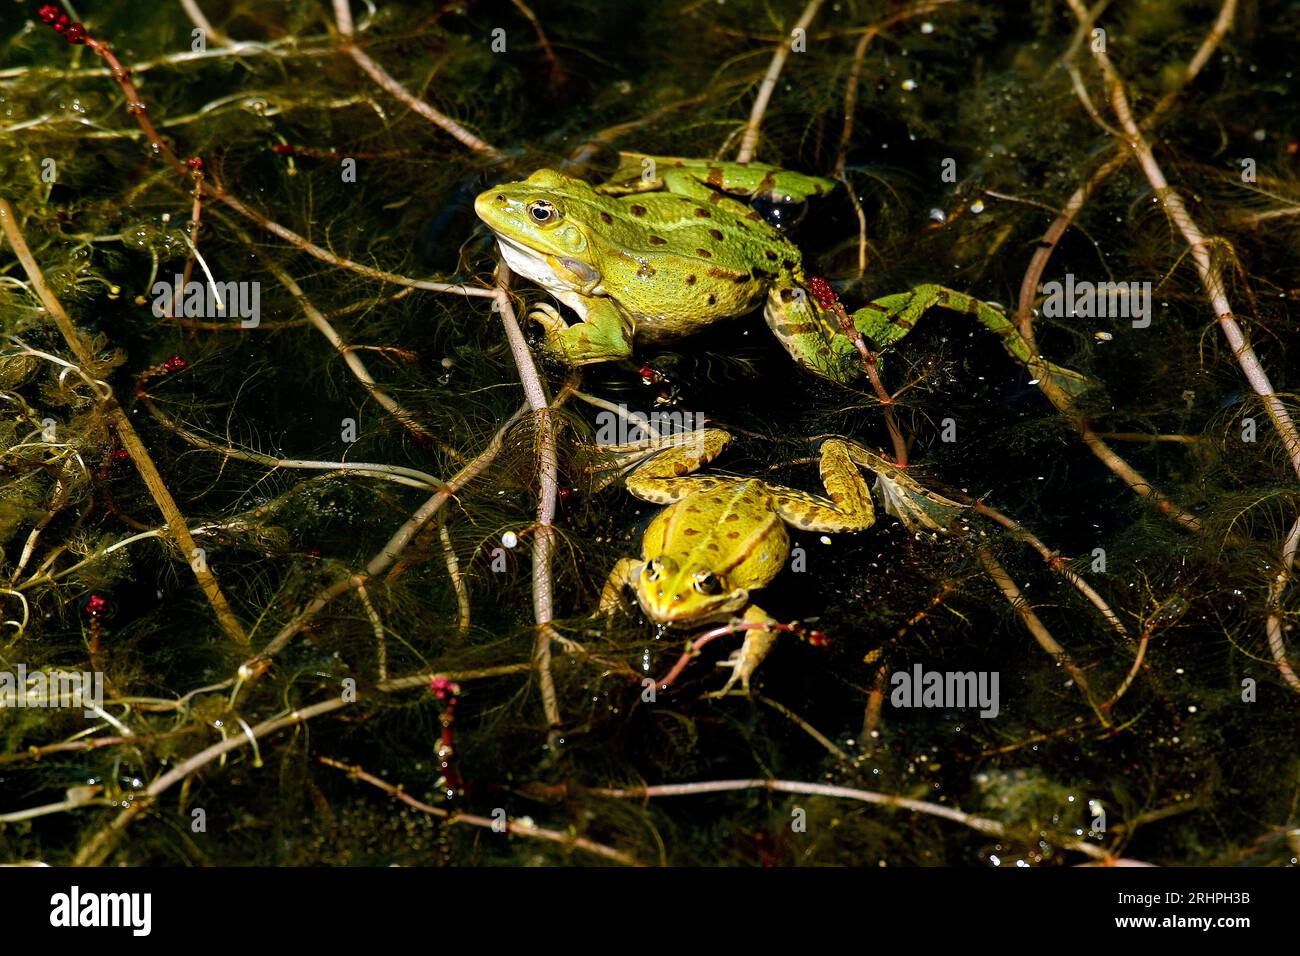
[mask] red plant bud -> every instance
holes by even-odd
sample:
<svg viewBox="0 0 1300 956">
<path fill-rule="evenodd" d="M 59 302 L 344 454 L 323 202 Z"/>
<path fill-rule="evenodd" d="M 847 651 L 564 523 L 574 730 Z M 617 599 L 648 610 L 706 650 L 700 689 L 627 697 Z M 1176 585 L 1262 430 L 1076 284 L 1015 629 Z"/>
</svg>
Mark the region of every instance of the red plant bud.
<svg viewBox="0 0 1300 956">
<path fill-rule="evenodd" d="M 837 295 L 825 279 L 818 277 L 811 277 L 808 282 L 808 290 L 821 308 L 831 308 L 838 300 Z"/>
</svg>

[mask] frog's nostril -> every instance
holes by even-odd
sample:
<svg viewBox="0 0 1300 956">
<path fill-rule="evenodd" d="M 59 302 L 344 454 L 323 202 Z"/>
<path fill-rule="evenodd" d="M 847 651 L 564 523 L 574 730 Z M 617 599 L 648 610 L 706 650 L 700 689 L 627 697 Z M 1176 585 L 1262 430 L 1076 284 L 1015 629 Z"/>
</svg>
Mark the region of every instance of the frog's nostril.
<svg viewBox="0 0 1300 956">
<path fill-rule="evenodd" d="M 673 602 L 677 603 L 681 602 L 683 596 L 679 593 L 673 595 Z"/>
<path fill-rule="evenodd" d="M 502 194 L 498 194 L 495 198 L 498 203 L 503 203 L 506 201 L 506 197 Z"/>
</svg>

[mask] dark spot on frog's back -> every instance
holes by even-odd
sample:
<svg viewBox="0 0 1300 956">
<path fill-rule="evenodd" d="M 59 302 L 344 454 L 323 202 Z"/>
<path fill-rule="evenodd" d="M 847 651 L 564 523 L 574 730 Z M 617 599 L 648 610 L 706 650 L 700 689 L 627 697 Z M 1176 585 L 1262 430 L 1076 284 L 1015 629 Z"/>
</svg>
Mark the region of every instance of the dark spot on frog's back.
<svg viewBox="0 0 1300 956">
<path fill-rule="evenodd" d="M 695 536 L 701 533 L 698 529 L 691 528 L 683 529 L 683 536 Z"/>
<path fill-rule="evenodd" d="M 659 236 L 655 235 L 649 235 L 649 242 L 654 245 L 663 245 L 667 243 L 667 240 Z"/>
<path fill-rule="evenodd" d="M 637 204 L 630 205 L 630 211 L 634 216 L 641 217 L 646 215 L 647 210 L 644 206 Z"/>
<path fill-rule="evenodd" d="M 599 215 L 602 222 L 607 225 L 612 224 L 613 220 L 612 216 L 608 212 L 601 211 Z"/>
<path fill-rule="evenodd" d="M 707 301 L 709 306 L 716 305 L 717 301 L 715 294 L 709 294 Z"/>
<path fill-rule="evenodd" d="M 712 258 L 712 254 L 709 250 L 702 248 L 697 248 L 695 251 L 699 257 L 707 259 Z"/>
<path fill-rule="evenodd" d="M 770 261 L 775 261 L 778 257 L 776 252 L 772 250 L 767 250 L 765 253 L 766 258 Z"/>
<path fill-rule="evenodd" d="M 705 208 L 697 207 L 694 212 L 694 215 L 699 218 L 711 218 L 711 212 Z"/>
<path fill-rule="evenodd" d="M 688 285 L 694 285 L 697 281 L 697 277 L 693 274 L 687 275 L 685 280 Z"/>
<path fill-rule="evenodd" d="M 715 228 L 711 228 L 709 231 L 709 235 L 716 241 L 722 241 L 723 237 L 723 233 L 719 230 Z"/>
</svg>

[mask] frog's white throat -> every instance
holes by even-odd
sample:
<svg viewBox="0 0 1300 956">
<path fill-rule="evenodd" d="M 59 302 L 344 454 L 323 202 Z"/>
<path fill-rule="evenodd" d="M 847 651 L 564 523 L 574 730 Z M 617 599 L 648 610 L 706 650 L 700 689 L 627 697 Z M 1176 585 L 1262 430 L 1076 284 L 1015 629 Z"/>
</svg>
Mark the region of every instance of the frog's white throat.
<svg viewBox="0 0 1300 956">
<path fill-rule="evenodd" d="M 543 254 L 498 234 L 497 238 L 502 257 L 511 271 L 536 283 L 549 291 L 562 303 L 575 311 L 581 319 L 585 319 L 587 310 L 586 303 L 569 282 L 557 276 Z"/>
</svg>

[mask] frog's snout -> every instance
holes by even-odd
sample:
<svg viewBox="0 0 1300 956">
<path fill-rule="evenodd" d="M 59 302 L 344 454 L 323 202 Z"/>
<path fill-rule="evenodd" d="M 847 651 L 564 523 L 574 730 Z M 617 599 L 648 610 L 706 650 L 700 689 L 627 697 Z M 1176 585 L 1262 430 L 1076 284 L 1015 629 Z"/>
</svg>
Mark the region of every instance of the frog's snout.
<svg viewBox="0 0 1300 956">
<path fill-rule="evenodd" d="M 479 218 L 490 222 L 494 212 L 498 214 L 506 209 L 509 201 L 503 192 L 491 189 L 477 195 L 474 204 L 475 211 Z"/>
</svg>

